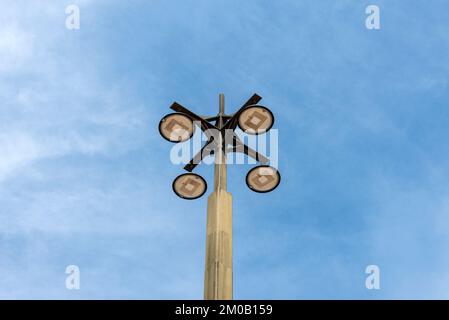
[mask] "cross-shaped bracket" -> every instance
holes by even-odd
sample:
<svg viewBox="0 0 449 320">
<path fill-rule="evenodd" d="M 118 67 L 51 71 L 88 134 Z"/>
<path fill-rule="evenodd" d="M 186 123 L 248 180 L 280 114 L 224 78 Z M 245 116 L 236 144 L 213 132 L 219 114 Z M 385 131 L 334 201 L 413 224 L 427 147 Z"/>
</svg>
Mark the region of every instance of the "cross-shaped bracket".
<svg viewBox="0 0 449 320">
<path fill-rule="evenodd" d="M 237 112 L 231 115 L 219 114 L 215 116 L 207 117 L 200 116 L 196 114 L 175 101 L 170 108 L 175 111 L 183 114 L 200 123 L 200 127 L 208 139 L 206 143 L 201 149 L 189 162 L 184 168 L 187 172 L 192 172 L 197 165 L 206 157 L 215 153 L 221 147 L 225 155 L 229 152 L 238 152 L 243 153 L 265 165 L 269 162 L 269 159 L 255 150 L 244 144 L 235 133 L 239 118 L 246 109 L 257 104 L 262 98 L 262 97 L 255 93 L 248 101 L 243 104 Z M 223 143 L 220 147 L 219 144 L 217 134 L 221 135 Z M 216 121 L 215 125 L 209 122 L 212 121 Z"/>
</svg>

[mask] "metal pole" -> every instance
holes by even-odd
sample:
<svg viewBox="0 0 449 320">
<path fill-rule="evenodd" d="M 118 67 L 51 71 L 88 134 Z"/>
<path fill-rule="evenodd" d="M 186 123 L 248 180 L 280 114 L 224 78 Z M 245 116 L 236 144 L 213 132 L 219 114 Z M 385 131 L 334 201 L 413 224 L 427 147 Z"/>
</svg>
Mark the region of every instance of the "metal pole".
<svg viewBox="0 0 449 320">
<path fill-rule="evenodd" d="M 226 191 L 227 187 L 227 174 L 226 155 L 223 149 L 223 136 L 220 135 L 219 138 L 218 145 L 222 147 L 217 150 L 215 159 L 214 178 L 214 190 L 218 190 L 220 189 Z M 225 103 L 224 98 L 224 94 L 219 94 L 219 117 L 216 124 L 220 130 L 223 125 L 223 119 Z"/>
<path fill-rule="evenodd" d="M 215 156 L 214 175 L 214 190 L 208 199 L 207 220 L 206 251 L 204 294 L 204 300 L 231 300 L 233 297 L 233 281 L 232 258 L 232 195 L 226 191 L 227 186 L 226 159 L 226 153 L 223 149 L 223 136 L 220 135 L 218 146 Z M 218 128 L 223 127 L 224 103 L 224 95 L 220 93 L 219 100 L 219 111 L 217 123 Z"/>
</svg>

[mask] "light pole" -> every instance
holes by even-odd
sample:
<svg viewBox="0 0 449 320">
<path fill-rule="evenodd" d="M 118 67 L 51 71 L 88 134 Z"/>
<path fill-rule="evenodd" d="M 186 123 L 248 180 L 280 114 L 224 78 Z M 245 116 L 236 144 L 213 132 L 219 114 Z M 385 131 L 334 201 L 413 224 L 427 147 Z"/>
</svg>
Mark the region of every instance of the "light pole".
<svg viewBox="0 0 449 320">
<path fill-rule="evenodd" d="M 268 192 L 274 190 L 280 182 L 279 172 L 274 168 L 267 165 L 269 161 L 266 157 L 243 143 L 234 131 L 238 125 L 246 134 L 262 134 L 270 130 L 274 122 L 274 116 L 267 108 L 257 104 L 262 98 L 255 93 L 235 114 L 225 115 L 225 107 L 224 94 L 219 94 L 219 111 L 216 116 L 202 117 L 197 115 L 175 101 L 170 108 L 176 112 L 166 115 L 159 124 L 159 130 L 162 136 L 169 141 L 177 143 L 186 141 L 193 136 L 196 122 L 208 139 L 206 143 L 184 168 L 188 172 L 177 177 L 173 183 L 173 190 L 179 196 L 185 199 L 196 199 L 202 196 L 207 188 L 207 183 L 202 177 L 192 172 L 205 156 L 215 154 L 214 173 L 214 189 L 208 199 L 206 238 L 206 253 L 204 291 L 204 300 L 233 300 L 232 228 L 232 195 L 227 190 L 227 171 L 226 157 L 228 152 L 241 152 L 259 161 L 262 165 L 254 168 L 246 175 L 246 182 L 251 190 L 258 192 Z"/>
</svg>

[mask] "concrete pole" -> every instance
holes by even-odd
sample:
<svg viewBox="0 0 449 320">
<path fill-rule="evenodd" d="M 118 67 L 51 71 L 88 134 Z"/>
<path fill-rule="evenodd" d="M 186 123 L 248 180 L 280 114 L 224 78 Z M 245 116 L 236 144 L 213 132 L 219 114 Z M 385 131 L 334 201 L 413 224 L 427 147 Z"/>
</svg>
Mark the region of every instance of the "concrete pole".
<svg viewBox="0 0 449 320">
<path fill-rule="evenodd" d="M 233 279 L 232 256 L 232 195 L 226 191 L 227 186 L 226 161 L 226 155 L 222 148 L 218 148 L 215 155 L 214 180 L 214 190 L 208 199 L 207 219 L 206 252 L 205 274 L 204 295 L 204 300 L 233 300 Z M 224 95 L 220 93 L 219 100 L 219 116 L 224 115 Z M 223 124 L 223 118 L 219 117 L 217 124 L 219 129 Z M 223 137 L 220 136 L 219 146 L 223 145 L 222 141 Z"/>
</svg>

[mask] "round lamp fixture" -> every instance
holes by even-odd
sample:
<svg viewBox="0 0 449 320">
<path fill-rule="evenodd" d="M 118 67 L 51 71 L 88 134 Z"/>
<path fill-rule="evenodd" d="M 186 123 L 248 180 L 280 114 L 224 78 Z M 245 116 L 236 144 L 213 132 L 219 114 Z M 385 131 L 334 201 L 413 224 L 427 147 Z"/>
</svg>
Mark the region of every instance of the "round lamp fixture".
<svg viewBox="0 0 449 320">
<path fill-rule="evenodd" d="M 162 119 L 159 124 L 159 131 L 163 138 L 171 142 L 176 142 L 174 143 L 183 142 L 188 140 L 194 135 L 195 127 L 191 118 L 183 114 L 179 113 L 172 113 L 165 116 Z"/>
<path fill-rule="evenodd" d="M 263 193 L 269 192 L 275 189 L 279 185 L 281 178 L 279 172 L 275 168 L 265 165 L 261 165 L 263 166 L 258 166 L 254 168 L 249 171 L 246 177 L 246 183 L 250 189 L 256 192 Z"/>
<path fill-rule="evenodd" d="M 267 108 L 263 106 L 257 105 L 253 105 L 246 108 L 240 115 L 238 119 L 238 125 L 245 133 L 255 135 L 262 134 L 270 130 L 274 123 L 274 117 L 271 111 Z"/>
<path fill-rule="evenodd" d="M 174 180 L 172 187 L 175 194 L 184 199 L 191 200 L 196 199 L 202 196 L 206 192 L 207 188 L 207 184 L 205 180 L 200 176 L 196 174 L 192 173 L 187 173 L 179 176 Z"/>
</svg>

